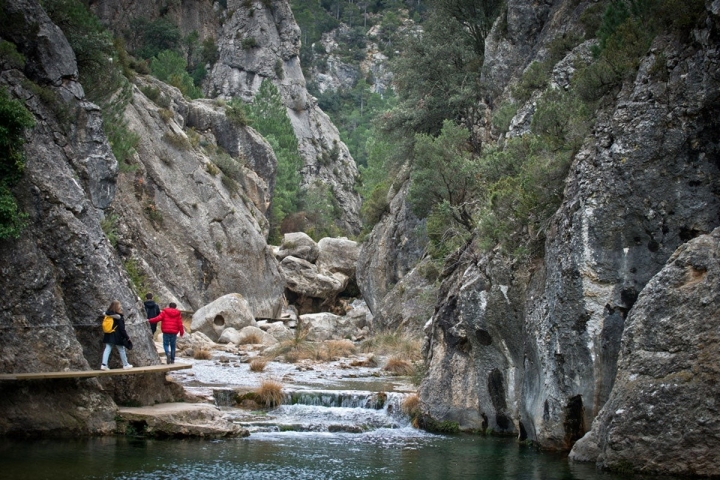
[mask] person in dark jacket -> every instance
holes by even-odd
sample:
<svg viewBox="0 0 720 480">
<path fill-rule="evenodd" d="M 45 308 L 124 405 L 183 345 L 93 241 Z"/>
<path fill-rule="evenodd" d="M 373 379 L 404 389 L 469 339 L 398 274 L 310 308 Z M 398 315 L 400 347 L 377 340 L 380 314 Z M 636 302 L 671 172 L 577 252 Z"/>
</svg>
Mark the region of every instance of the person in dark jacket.
<svg viewBox="0 0 720 480">
<path fill-rule="evenodd" d="M 105 315 L 112 317 L 114 320 L 114 331 L 110 333 L 105 333 L 103 339 L 105 347 L 102 359 L 101 370 L 108 370 L 108 364 L 109 356 L 112 350 L 113 345 L 117 348 L 123 365 L 123 369 L 130 369 L 134 366 L 128 363 L 127 357 L 125 349 L 125 345 L 129 338 L 125 328 L 124 316 L 122 312 L 122 308 L 119 301 L 115 300 L 110 305 Z"/>
<path fill-rule="evenodd" d="M 146 318 L 149 319 L 156 317 L 160 314 L 160 308 L 157 303 L 153 299 L 153 293 L 146 293 L 146 299 L 144 303 L 144 307 L 146 312 Z M 157 323 L 150 323 L 151 330 L 154 338 L 157 327 Z"/>
<path fill-rule="evenodd" d="M 161 314 L 148 320 L 152 325 L 162 321 L 161 330 L 163 334 L 163 345 L 168 365 L 174 363 L 176 350 L 176 343 L 177 335 L 184 336 L 184 326 L 182 322 L 182 316 L 175 303 L 169 303 L 169 307 L 162 310 Z"/>
</svg>

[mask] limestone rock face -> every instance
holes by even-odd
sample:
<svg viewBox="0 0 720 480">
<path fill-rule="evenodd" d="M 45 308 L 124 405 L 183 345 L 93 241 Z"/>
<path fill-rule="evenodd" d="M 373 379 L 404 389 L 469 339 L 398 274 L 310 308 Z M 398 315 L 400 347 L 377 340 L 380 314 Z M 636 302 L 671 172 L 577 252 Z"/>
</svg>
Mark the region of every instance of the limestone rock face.
<svg viewBox="0 0 720 480">
<path fill-rule="evenodd" d="M 229 0 L 219 41 L 220 59 L 209 74 L 207 88 L 209 96 L 227 98 L 240 97 L 250 102 L 264 79 L 269 79 L 277 86 L 283 98 L 299 144 L 299 150 L 305 164 L 301 172 L 303 185 L 307 187 L 318 181 L 329 187 L 344 213 L 342 220 L 348 232 L 357 233 L 360 229 L 359 211 L 361 198 L 353 189 L 358 172 L 354 162 L 346 146 L 340 139 L 338 131 L 325 113 L 320 110 L 315 99 L 308 94 L 299 62 L 300 32 L 286 0 L 273 1 L 269 7 L 262 3 L 249 3 L 238 0 Z"/>
<path fill-rule="evenodd" d="M 86 370 L 98 368 L 102 357 L 101 330 L 98 318 L 113 300 L 119 300 L 124 308 L 127 330 L 136 347 L 129 354 L 130 362 L 139 366 L 159 363 L 142 305 L 129 287 L 130 282 L 121 262 L 101 228 L 103 211 L 115 195 L 117 164 L 103 131 L 100 110 L 85 99 L 82 87 L 76 80 L 77 68 L 69 45 L 57 28 L 51 24 L 36 1 L 2 2 L 3 18 L 13 18 L 13 29 L 3 30 L 2 38 L 11 38 L 28 61 L 26 68 L 30 79 L 22 72 L 2 67 L 0 85 L 27 107 L 36 119 L 36 125 L 26 135 L 25 151 L 27 160 L 21 182 L 13 188 L 21 211 L 28 213 L 27 225 L 18 239 L 3 240 L 0 250 L 0 321 L 4 332 L 0 339 L 0 370 L 4 372 L 45 372 L 63 370 Z M 115 405 L 111 391 L 102 389 L 96 380 L 58 388 L 43 382 L 31 385 L 4 386 L 0 402 L 0 434 L 36 435 L 81 435 L 109 433 L 113 429 Z M 162 382 L 130 376 L 123 385 L 131 394 L 149 383 L 153 384 L 156 399 L 173 400 L 173 393 Z M 44 92 L 56 98 L 57 105 L 49 105 L 29 86 L 33 81 L 40 83 Z M 61 106 L 72 122 L 62 122 L 55 113 Z M 111 361 L 119 363 L 116 352 Z"/>
<path fill-rule="evenodd" d="M 224 330 L 228 328 L 233 328 L 238 331 L 247 326 L 256 326 L 256 322 L 248 303 L 242 295 L 238 294 L 229 294 L 219 298 L 198 310 L 193 314 L 191 326 L 191 332 L 201 332 L 214 341 L 218 341 Z"/>
<path fill-rule="evenodd" d="M 206 101 L 188 102 L 176 89 L 149 78 L 138 78 L 132 101 L 126 112 L 129 127 L 141 137 L 132 161 L 134 172 L 119 176 L 119 192 L 112 205 L 112 212 L 119 217 L 117 223 L 118 248 L 127 261 L 131 261 L 146 278 L 145 283 L 163 303 L 174 301 L 181 309 L 193 311 L 228 293 L 241 292 L 255 316 L 274 317 L 281 309 L 282 283 L 275 259 L 264 240 L 269 225 L 264 215 L 272 192 L 261 177 L 274 177 L 275 160 L 269 145 L 248 128 L 242 135 L 226 120 L 222 109 Z M 168 108 L 160 107 L 144 95 L 141 90 L 148 91 L 154 89 L 170 104 Z M 218 145 L 228 151 L 253 155 L 246 165 L 217 150 Z M 269 166 L 257 168 L 267 161 L 271 161 Z"/>
<path fill-rule="evenodd" d="M 397 193 L 392 187 L 388 196 L 389 214 L 383 217 L 361 245 L 357 265 L 357 284 L 369 308 L 375 314 L 382 308 L 384 296 L 407 274 L 411 271 L 423 256 L 427 239 L 424 233 L 424 222 L 413 215 L 406 202 L 409 182 L 398 187 Z"/>
<path fill-rule="evenodd" d="M 591 431 L 575 444 L 570 456 L 574 459 L 596 461 L 600 467 L 670 475 L 691 472 L 695 475 L 711 477 L 720 475 L 720 412 L 717 400 L 720 395 L 720 317 L 717 312 L 720 307 L 720 229 L 715 229 L 712 234 L 700 236 L 677 249 L 663 269 L 653 277 L 642 291 L 626 321 L 618 365 L 618 374 L 610 397 L 593 423 Z"/>
<path fill-rule="evenodd" d="M 288 328 L 281 322 L 274 322 L 268 326 L 266 332 L 280 342 L 291 340 L 295 337 L 294 331 Z"/>
<path fill-rule="evenodd" d="M 293 232 L 284 234 L 282 243 L 277 253 L 275 254 L 278 260 L 282 260 L 286 257 L 290 256 L 305 260 L 311 263 L 315 263 L 320 252 L 318 245 L 313 239 L 303 232 Z"/>
<path fill-rule="evenodd" d="M 585 434 L 614 389 L 623 332 L 642 291 L 669 260 L 677 248 L 697 236 L 711 232 L 720 224 L 718 160 L 720 153 L 711 133 L 719 129 L 720 112 L 717 38 L 718 16 L 708 7 L 707 21 L 684 42 L 672 36 L 656 38 L 647 56 L 642 59 L 636 76 L 598 111 L 595 127 L 574 159 L 565 184 L 564 201 L 547 228 L 543 259 L 525 265 L 515 264 L 496 252 L 484 253 L 472 246 L 448 260 L 436 312 L 428 326 L 427 353 L 429 372 L 420 389 L 424 409 L 438 419 L 455 420 L 471 429 L 485 424 L 538 443 L 542 448 L 567 450 Z M 516 71 L 547 54 L 547 43 L 562 32 L 580 31 L 579 18 L 590 3 L 557 1 L 538 6 L 526 1 L 508 2 L 507 34 L 495 31 L 488 44 L 483 74 L 509 96 Z M 642 452 L 627 446 L 641 440 L 632 431 L 646 397 L 620 390 L 627 407 L 609 409 L 606 415 L 615 420 L 607 435 L 595 433 L 583 445 L 597 444 L 596 456 L 590 449 L 578 447 L 577 455 L 617 469 L 627 465 L 646 465 L 661 472 L 670 467 L 638 458 L 625 465 L 624 460 Z M 661 446 L 672 444 L 676 430 L 661 427 L 662 419 L 648 437 Z M 553 81 L 560 86 L 574 74 L 565 58 L 553 69 Z M 675 386 L 666 383 L 666 391 L 656 393 L 669 402 L 674 391 L 679 402 L 687 396 L 680 378 Z M 675 473 L 694 474 L 687 449 L 682 463 L 677 455 Z M 534 110 L 520 105 L 519 114 L 527 116 L 519 125 L 531 121 Z M 713 457 L 704 450 L 697 465 L 704 470 Z M 364 292 L 370 290 L 366 268 L 360 282 Z M 633 353 L 634 363 L 644 355 L 660 358 L 644 350 Z M 513 424 L 502 429 L 499 413 Z M 584 55 L 583 45 L 569 55 Z M 717 420 L 716 414 L 708 415 L 708 426 Z M 696 319 L 686 321 L 691 333 Z M 651 321 L 663 322 L 659 312 Z"/>
</svg>

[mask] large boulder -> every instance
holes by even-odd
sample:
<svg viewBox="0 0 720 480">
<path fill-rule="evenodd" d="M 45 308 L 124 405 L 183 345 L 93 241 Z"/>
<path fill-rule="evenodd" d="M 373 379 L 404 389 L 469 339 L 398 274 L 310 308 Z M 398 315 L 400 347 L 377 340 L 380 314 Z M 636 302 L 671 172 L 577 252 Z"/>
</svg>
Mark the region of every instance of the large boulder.
<svg viewBox="0 0 720 480">
<path fill-rule="evenodd" d="M 344 237 L 340 238 L 327 238 L 321 239 L 318 243 L 319 253 L 316 263 L 319 269 L 333 273 L 339 272 L 354 278 L 360 250 L 358 243 Z"/>
<path fill-rule="evenodd" d="M 225 329 L 230 327 L 239 330 L 247 326 L 256 326 L 257 324 L 247 302 L 241 294 L 233 293 L 221 297 L 200 309 L 193 314 L 191 328 L 192 332 L 202 332 L 214 341 L 218 340 Z"/>
<path fill-rule="evenodd" d="M 323 313 L 300 315 L 299 328 L 307 334 L 306 339 L 310 341 L 324 341 L 328 340 L 349 338 L 355 335 L 358 330 L 352 318 L 339 316 L 327 312 Z"/>
<path fill-rule="evenodd" d="M 720 259 L 720 227 L 708 235 L 703 235 L 680 247 L 665 266 L 647 285 L 640 295 L 626 322 L 615 384 L 610 397 L 594 422 L 591 431 L 576 443 L 571 453 L 571 459 L 595 461 L 603 468 L 670 475 L 720 476 L 720 371 Z"/>
<path fill-rule="evenodd" d="M 295 337 L 295 331 L 287 327 L 281 322 L 274 322 L 268 326 L 266 332 L 281 342 L 291 340 Z"/>
<path fill-rule="evenodd" d="M 342 273 L 334 273 L 327 275 L 321 272 L 317 266 L 307 261 L 294 257 L 285 257 L 280 264 L 280 270 L 286 281 L 287 288 L 294 292 L 304 296 L 320 298 L 331 298 L 336 296 L 345 289 L 349 281 L 349 277 Z"/>
<path fill-rule="evenodd" d="M 285 234 L 281 245 L 279 249 L 276 253 L 276 259 L 281 260 L 289 256 L 296 257 L 307 261 L 311 263 L 315 263 L 320 252 L 319 246 L 313 239 L 303 232 L 294 232 Z"/>
</svg>

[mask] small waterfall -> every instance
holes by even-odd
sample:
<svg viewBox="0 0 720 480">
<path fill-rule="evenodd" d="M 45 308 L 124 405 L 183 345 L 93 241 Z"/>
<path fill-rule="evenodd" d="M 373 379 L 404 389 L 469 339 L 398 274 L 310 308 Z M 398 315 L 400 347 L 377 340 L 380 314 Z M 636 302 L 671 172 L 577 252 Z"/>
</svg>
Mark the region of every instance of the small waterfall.
<svg viewBox="0 0 720 480">
<path fill-rule="evenodd" d="M 234 406 L 236 403 L 237 392 L 232 389 L 213 389 L 213 396 L 215 401 L 215 405 L 219 407 L 223 407 Z"/>
<path fill-rule="evenodd" d="M 264 417 L 238 421 L 252 432 L 323 432 L 364 433 L 382 429 L 391 429 L 410 428 L 410 419 L 402 410 L 401 406 L 406 394 L 392 392 L 336 391 L 323 390 L 315 391 L 304 390 L 286 392 L 283 405 L 267 413 Z"/>
</svg>

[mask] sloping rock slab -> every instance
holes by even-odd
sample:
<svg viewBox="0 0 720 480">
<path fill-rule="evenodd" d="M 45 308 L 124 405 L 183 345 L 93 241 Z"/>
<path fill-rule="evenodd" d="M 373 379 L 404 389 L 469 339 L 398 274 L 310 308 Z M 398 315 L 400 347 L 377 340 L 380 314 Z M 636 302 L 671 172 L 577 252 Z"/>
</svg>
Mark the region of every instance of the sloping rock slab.
<svg viewBox="0 0 720 480">
<path fill-rule="evenodd" d="M 219 409 L 211 405 L 206 404 L 176 403 L 167 403 L 144 407 L 123 407 L 118 410 L 118 432 L 125 433 L 134 430 L 147 436 L 160 437 L 196 437 L 213 439 L 228 437 L 242 437 L 250 435 L 247 430 L 226 420 Z"/>
</svg>

